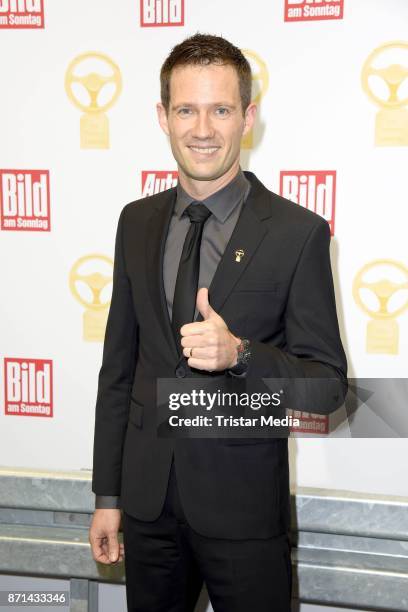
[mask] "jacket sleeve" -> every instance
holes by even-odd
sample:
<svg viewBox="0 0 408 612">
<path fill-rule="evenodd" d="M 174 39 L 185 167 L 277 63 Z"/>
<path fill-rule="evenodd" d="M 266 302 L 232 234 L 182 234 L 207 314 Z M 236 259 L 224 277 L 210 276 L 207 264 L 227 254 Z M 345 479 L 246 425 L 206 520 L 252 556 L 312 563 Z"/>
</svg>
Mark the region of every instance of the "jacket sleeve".
<svg viewBox="0 0 408 612">
<path fill-rule="evenodd" d="M 267 342 L 251 341 L 251 358 L 248 365 L 247 378 L 253 381 L 268 378 L 297 379 L 289 382 L 289 395 L 294 409 L 323 414 L 327 414 L 337 409 L 343 402 L 348 389 L 347 376 L 347 359 L 341 341 L 337 317 L 329 248 L 330 244 L 330 231 L 329 224 L 320 218 L 309 234 L 301 251 L 291 283 L 285 313 L 285 325 L 286 345 L 285 351 Z"/>
<path fill-rule="evenodd" d="M 95 414 L 92 491 L 97 495 L 120 496 L 122 453 L 128 419 L 130 396 L 137 357 L 138 345 L 138 325 L 132 299 L 130 282 L 126 272 L 123 251 L 123 228 L 126 206 L 120 214 L 116 235 L 114 260 L 112 296 L 105 334 L 102 363 L 99 374 Z"/>
<path fill-rule="evenodd" d="M 95 500 L 95 509 L 121 509 L 121 503 L 120 496 L 110 496 L 96 495 Z"/>
</svg>

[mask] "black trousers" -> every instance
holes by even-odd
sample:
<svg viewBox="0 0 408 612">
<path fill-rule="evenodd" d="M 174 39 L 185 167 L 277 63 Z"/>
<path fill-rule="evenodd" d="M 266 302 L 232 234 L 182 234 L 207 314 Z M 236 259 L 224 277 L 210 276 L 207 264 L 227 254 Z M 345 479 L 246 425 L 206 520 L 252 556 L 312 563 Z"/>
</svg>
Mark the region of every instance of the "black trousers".
<svg viewBox="0 0 408 612">
<path fill-rule="evenodd" d="M 193 530 L 189 525 L 184 514 L 178 493 L 176 475 L 173 461 L 171 468 L 167 494 L 162 513 L 157 520 L 150 522 L 140 521 L 123 512 L 123 532 L 125 555 L 126 589 L 128 612 L 193 612 L 204 581 L 215 612 L 290 612 L 290 599 L 292 580 L 290 552 L 290 540 L 286 534 L 267 539 L 233 540 L 204 537 Z"/>
</svg>

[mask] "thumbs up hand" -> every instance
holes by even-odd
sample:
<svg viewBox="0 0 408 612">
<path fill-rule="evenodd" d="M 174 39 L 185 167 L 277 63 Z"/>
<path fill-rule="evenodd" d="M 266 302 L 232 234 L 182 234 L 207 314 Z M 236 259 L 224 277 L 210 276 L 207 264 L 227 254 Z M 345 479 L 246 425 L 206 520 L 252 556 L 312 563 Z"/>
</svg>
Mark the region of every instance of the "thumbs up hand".
<svg viewBox="0 0 408 612">
<path fill-rule="evenodd" d="M 198 290 L 196 302 L 197 308 L 203 317 L 203 321 L 184 324 L 180 329 L 183 352 L 190 367 L 208 371 L 223 370 L 233 367 L 237 362 L 237 347 L 241 340 L 234 336 L 229 330 L 227 325 L 220 315 L 213 309 L 208 300 L 208 289 L 203 287 Z"/>
</svg>

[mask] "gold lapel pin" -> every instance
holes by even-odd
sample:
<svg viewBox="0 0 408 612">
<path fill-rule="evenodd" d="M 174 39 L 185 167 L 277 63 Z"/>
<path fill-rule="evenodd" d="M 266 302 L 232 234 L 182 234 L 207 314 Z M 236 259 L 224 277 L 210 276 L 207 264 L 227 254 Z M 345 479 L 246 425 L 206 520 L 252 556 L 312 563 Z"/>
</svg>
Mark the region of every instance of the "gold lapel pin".
<svg viewBox="0 0 408 612">
<path fill-rule="evenodd" d="M 240 249 L 235 251 L 235 261 L 239 263 L 244 255 L 244 250 L 242 249 Z"/>
</svg>

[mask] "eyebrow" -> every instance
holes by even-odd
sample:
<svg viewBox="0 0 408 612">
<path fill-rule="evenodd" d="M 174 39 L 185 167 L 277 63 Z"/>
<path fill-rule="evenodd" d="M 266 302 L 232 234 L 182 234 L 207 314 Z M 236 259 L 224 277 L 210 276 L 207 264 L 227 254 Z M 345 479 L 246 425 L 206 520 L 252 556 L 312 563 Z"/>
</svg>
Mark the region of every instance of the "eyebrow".
<svg viewBox="0 0 408 612">
<path fill-rule="evenodd" d="M 224 106 L 232 109 L 236 109 L 236 105 L 226 102 L 221 102 L 212 103 L 205 105 L 210 107 L 217 106 Z M 173 110 L 184 107 L 193 107 L 197 104 L 185 102 L 187 103 L 181 103 L 176 105 L 172 105 L 171 108 Z"/>
</svg>

